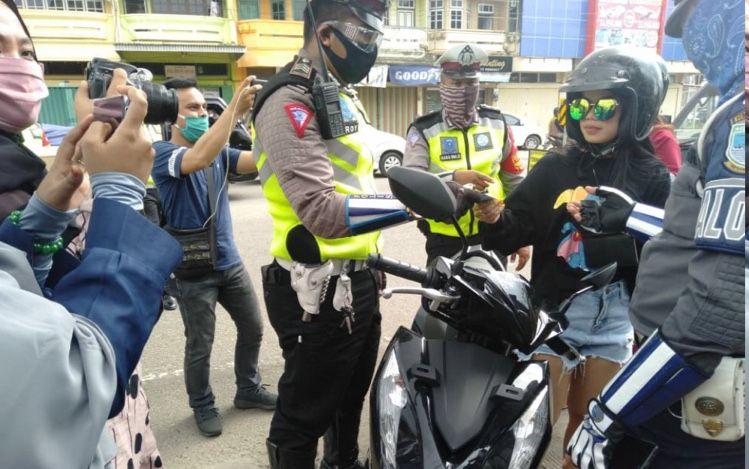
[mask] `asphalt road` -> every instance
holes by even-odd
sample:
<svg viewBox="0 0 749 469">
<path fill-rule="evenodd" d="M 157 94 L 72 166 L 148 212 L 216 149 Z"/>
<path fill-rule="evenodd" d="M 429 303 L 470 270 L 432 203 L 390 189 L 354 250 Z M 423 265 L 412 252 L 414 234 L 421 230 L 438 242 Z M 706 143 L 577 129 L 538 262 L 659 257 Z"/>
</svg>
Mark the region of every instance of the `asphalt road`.
<svg viewBox="0 0 749 469">
<path fill-rule="evenodd" d="M 233 352 L 236 333 L 228 314 L 219 306 L 217 313 L 217 327 L 211 362 L 211 382 L 224 423 L 224 433 L 216 438 L 205 438 L 199 434 L 187 402 L 182 371 L 184 339 L 182 322 L 178 311 L 165 312 L 153 333 L 142 358 L 144 386 L 151 405 L 150 419 L 166 467 L 190 469 L 268 468 L 265 444 L 272 412 L 256 410 L 237 410 L 231 405 L 235 390 L 233 368 Z M 257 292 L 261 293 L 260 267 L 271 260 L 268 252 L 271 236 L 271 221 L 258 182 L 232 184 L 229 189 L 235 237 L 240 253 L 250 274 Z M 418 265 L 423 265 L 426 258 L 423 247 L 424 239 L 413 222 L 385 231 L 385 254 Z M 417 307 L 419 298 L 409 295 L 400 295 L 382 302 L 382 326 L 381 355 L 399 325 L 409 325 Z M 275 333 L 268 322 L 263 303 L 261 305 L 265 321 L 265 332 L 260 358 L 260 367 L 264 382 L 274 390 L 283 368 L 283 362 Z M 360 435 L 360 447 L 364 455 L 368 450 L 368 404 L 367 400 Z M 559 468 L 559 441 L 547 457 L 549 468 Z M 408 281 L 388 276 L 389 286 L 408 285 Z M 378 184 L 380 191 L 388 191 L 387 180 L 380 178 Z"/>
</svg>

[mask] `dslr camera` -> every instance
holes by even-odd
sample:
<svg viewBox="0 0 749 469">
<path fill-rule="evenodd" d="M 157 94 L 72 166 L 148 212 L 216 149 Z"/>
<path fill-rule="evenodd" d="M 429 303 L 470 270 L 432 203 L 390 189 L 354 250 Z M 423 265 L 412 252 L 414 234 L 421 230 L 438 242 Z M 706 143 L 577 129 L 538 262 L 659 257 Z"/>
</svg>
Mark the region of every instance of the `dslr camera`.
<svg viewBox="0 0 749 469">
<path fill-rule="evenodd" d="M 119 68 L 124 69 L 128 76 L 128 84 L 142 90 L 146 95 L 148 103 L 147 113 L 144 122 L 148 124 L 155 124 L 172 123 L 176 121 L 179 107 L 178 100 L 175 92 L 166 88 L 162 85 L 151 82 L 153 75 L 149 70 L 141 68 L 128 64 L 115 62 L 100 58 L 93 58 L 86 67 L 86 80 L 88 84 L 89 98 L 94 99 L 93 113 L 95 120 L 109 122 L 113 120 L 117 122 L 121 121 L 128 107 L 128 100 L 126 96 L 105 97 L 115 69 Z"/>
</svg>

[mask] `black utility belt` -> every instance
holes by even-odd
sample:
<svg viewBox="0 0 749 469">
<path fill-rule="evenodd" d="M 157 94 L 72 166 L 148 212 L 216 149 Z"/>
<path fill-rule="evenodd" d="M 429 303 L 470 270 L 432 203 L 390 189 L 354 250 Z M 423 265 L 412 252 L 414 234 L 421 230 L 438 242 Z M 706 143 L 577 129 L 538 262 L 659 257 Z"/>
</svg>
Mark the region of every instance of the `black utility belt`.
<svg viewBox="0 0 749 469">
<path fill-rule="evenodd" d="M 333 265 L 333 271 L 331 272 L 331 276 L 336 276 L 341 274 L 345 269 L 345 272 L 350 273 L 368 269 L 367 260 L 361 260 L 335 259 L 330 259 Z M 282 267 L 288 271 L 292 270 L 291 269 L 292 262 L 281 258 L 275 258 L 275 261 Z"/>
</svg>

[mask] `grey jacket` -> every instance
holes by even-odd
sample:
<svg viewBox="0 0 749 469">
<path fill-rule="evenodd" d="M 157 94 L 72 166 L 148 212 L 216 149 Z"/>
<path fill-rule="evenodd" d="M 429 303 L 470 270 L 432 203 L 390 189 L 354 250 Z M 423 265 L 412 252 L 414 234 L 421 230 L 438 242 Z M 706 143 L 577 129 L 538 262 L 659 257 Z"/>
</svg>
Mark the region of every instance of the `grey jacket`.
<svg viewBox="0 0 749 469">
<path fill-rule="evenodd" d="M 0 407 L 0 420 L 3 428 L 0 432 L 0 467 L 49 468 L 105 468 L 116 452 L 114 441 L 104 428 L 116 388 L 115 356 L 111 345 L 98 326 L 88 319 L 68 312 L 64 307 L 41 296 L 24 252 L 0 242 L 0 312 L 3 318 L 0 322 L 0 392 L 4 402 Z"/>
</svg>

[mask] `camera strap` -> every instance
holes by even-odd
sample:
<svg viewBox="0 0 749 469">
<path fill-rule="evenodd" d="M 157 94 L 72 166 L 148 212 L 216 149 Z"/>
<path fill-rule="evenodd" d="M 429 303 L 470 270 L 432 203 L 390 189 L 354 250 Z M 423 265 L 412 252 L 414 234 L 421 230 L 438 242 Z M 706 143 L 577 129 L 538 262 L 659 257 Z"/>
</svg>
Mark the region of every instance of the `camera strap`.
<svg viewBox="0 0 749 469">
<path fill-rule="evenodd" d="M 211 256 L 215 264 L 217 261 L 217 249 L 216 228 L 215 223 L 218 215 L 217 210 L 217 196 L 215 188 L 215 176 L 213 164 L 212 162 L 206 169 L 207 187 L 209 202 L 209 237 Z"/>
</svg>

